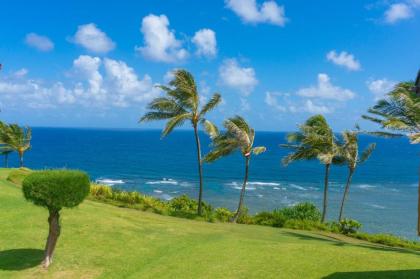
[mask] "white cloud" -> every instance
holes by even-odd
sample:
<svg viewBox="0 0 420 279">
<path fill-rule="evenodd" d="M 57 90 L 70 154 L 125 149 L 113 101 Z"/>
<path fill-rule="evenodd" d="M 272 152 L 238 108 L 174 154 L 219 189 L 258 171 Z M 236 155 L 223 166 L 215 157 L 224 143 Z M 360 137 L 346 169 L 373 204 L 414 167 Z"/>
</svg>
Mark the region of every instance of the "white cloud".
<svg viewBox="0 0 420 279">
<path fill-rule="evenodd" d="M 203 56 L 212 57 L 216 56 L 217 50 L 217 46 L 216 35 L 214 31 L 210 29 L 202 29 L 198 31 L 197 31 L 192 39 L 192 41 L 195 45 L 197 49 L 196 54 L 200 56 Z"/>
<path fill-rule="evenodd" d="M 23 77 L 27 75 L 28 71 L 26 68 L 22 68 L 13 73 L 14 76 L 19 78 Z"/>
<path fill-rule="evenodd" d="M 315 98 L 328 99 L 340 101 L 344 101 L 349 100 L 354 98 L 355 93 L 348 89 L 344 89 L 340 87 L 336 86 L 331 83 L 328 75 L 322 73 L 318 75 L 318 83 L 316 86 L 312 86 L 307 88 L 303 88 L 298 91 L 297 94 L 304 97 Z"/>
<path fill-rule="evenodd" d="M 89 93 L 94 96 L 98 100 L 105 100 L 105 93 L 102 89 L 103 78 L 99 71 L 99 68 L 101 64 L 101 59 L 98 57 L 93 57 L 86 55 L 82 55 L 73 61 L 73 66 L 75 70 L 79 73 L 88 81 L 89 85 Z"/>
<path fill-rule="evenodd" d="M 124 62 L 105 58 L 103 59 L 86 55 L 82 55 L 73 61 L 71 80 L 53 82 L 47 85 L 44 81 L 26 79 L 15 75 L 5 76 L 0 79 L 0 102 L 8 103 L 9 107 L 14 107 L 18 108 L 23 105 L 32 108 L 54 108 L 60 105 L 81 105 L 88 108 L 126 107 L 143 103 L 150 100 L 160 94 L 160 90 L 155 88 L 151 78 L 146 74 L 143 79 L 139 78 L 135 71 Z"/>
<path fill-rule="evenodd" d="M 390 5 L 388 9 L 386 10 L 384 15 L 385 19 L 385 22 L 392 24 L 402 20 L 408 19 L 414 16 L 414 13 L 411 6 L 405 3 L 397 3 Z"/>
<path fill-rule="evenodd" d="M 25 42 L 26 44 L 39 50 L 45 52 L 53 50 L 54 46 L 54 44 L 48 37 L 39 35 L 35 33 L 28 33 L 25 38 Z"/>
<path fill-rule="evenodd" d="M 324 105 L 318 105 L 313 103 L 313 101 L 307 99 L 304 105 L 303 110 L 310 113 L 319 114 L 324 114 L 331 113 L 333 110 Z"/>
<path fill-rule="evenodd" d="M 254 69 L 250 67 L 246 68 L 247 67 L 241 67 L 235 59 L 226 59 L 219 68 L 219 73 L 220 79 L 222 83 L 229 87 L 239 90 L 245 96 L 250 94 L 258 83 Z"/>
<path fill-rule="evenodd" d="M 106 72 L 110 82 L 110 89 L 114 92 L 118 92 L 118 97 L 114 101 L 114 105 L 119 106 L 129 106 L 130 99 L 137 102 L 149 101 L 158 95 L 159 91 L 158 89 L 154 88 L 151 77 L 146 74 L 143 79 L 139 79 L 133 68 L 129 67 L 125 62 L 105 58 L 104 63 Z"/>
<path fill-rule="evenodd" d="M 241 111 L 246 112 L 251 110 L 251 106 L 247 99 L 243 98 L 240 98 L 240 107 Z"/>
<path fill-rule="evenodd" d="M 333 50 L 327 53 L 327 60 L 337 65 L 342 66 L 348 69 L 348 70 L 355 71 L 360 70 L 361 66 L 359 61 L 355 59 L 354 55 L 346 52 L 347 51 L 343 51 L 338 54 L 335 50 Z"/>
<path fill-rule="evenodd" d="M 151 60 L 163 62 L 176 62 L 184 60 L 188 56 L 188 52 L 182 46 L 182 42 L 176 39 L 174 32 L 175 31 L 169 30 L 169 19 L 164 15 L 159 16 L 151 14 L 143 18 L 142 22 L 141 31 L 144 37 L 144 46 L 140 47 L 136 47 L 136 50 L 140 52 L 143 56 Z"/>
<path fill-rule="evenodd" d="M 267 23 L 280 26 L 284 26 L 287 20 L 285 13 L 284 6 L 280 6 L 274 1 L 266 1 L 259 5 L 257 4 L 256 0 L 226 0 L 225 2 L 228 8 L 235 12 L 244 22 L 249 23 Z"/>
<path fill-rule="evenodd" d="M 267 92 L 266 91 L 265 102 L 268 106 L 272 107 L 278 111 L 282 112 L 286 112 L 288 110 L 282 105 L 280 105 L 276 97 L 275 93 Z"/>
<path fill-rule="evenodd" d="M 115 43 L 101 30 L 93 23 L 78 26 L 78 29 L 72 40 L 75 43 L 83 47 L 92 52 L 99 53 L 107 53 L 115 48 Z"/>
<path fill-rule="evenodd" d="M 375 98 L 375 100 L 378 100 L 384 98 L 386 94 L 390 92 L 394 88 L 397 83 L 397 82 L 389 80 L 385 78 L 383 79 L 371 80 L 366 82 L 368 89 L 374 94 Z"/>
<path fill-rule="evenodd" d="M 283 113 L 300 113 L 304 112 L 313 113 L 320 113 L 324 114 L 333 112 L 334 110 L 333 108 L 322 104 L 316 103 L 309 99 L 303 100 L 291 100 L 290 94 L 274 93 L 270 92 L 266 92 L 265 103 L 269 106 L 273 108 L 277 111 Z"/>
</svg>

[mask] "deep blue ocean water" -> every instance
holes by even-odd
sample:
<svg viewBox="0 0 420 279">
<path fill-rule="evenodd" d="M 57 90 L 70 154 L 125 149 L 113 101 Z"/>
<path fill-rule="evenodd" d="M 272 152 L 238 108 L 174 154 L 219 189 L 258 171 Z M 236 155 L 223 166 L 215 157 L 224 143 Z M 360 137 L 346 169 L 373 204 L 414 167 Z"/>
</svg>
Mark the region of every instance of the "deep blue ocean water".
<svg viewBox="0 0 420 279">
<path fill-rule="evenodd" d="M 51 168 L 76 168 L 88 172 L 92 180 L 100 180 L 120 188 L 138 191 L 164 199 L 186 194 L 196 198 L 197 192 L 197 170 L 194 138 L 192 131 L 177 131 L 164 139 L 160 139 L 160 130 L 110 129 L 34 128 L 33 133 L 32 149 L 25 155 L 25 166 L 36 169 Z M 345 216 L 362 221 L 364 231 L 380 233 L 391 233 L 414 239 L 416 238 L 417 184 L 417 172 L 420 159 L 418 155 L 418 146 L 410 145 L 406 138 L 388 139 L 361 136 L 361 147 L 376 141 L 377 147 L 369 161 L 359 167 L 355 173 L 348 202 L 346 206 Z M 285 133 L 275 132 L 256 132 L 256 145 L 266 145 L 267 152 L 259 156 L 252 157 L 250 168 L 250 181 L 246 196 L 246 205 L 252 213 L 292 205 L 298 202 L 309 201 L 321 206 L 324 168 L 316 161 L 294 163 L 287 167 L 281 166 L 280 159 L 289 152 L 278 145 L 285 142 Z M 232 209 L 236 207 L 244 171 L 244 161 L 239 153 L 204 166 L 204 200 L 216 206 L 224 206 Z M 341 198 L 347 173 L 346 167 L 333 167 L 331 172 L 328 219 L 337 220 L 339 202 Z M 209 140 L 203 133 L 201 137 L 204 154 L 208 149 Z M 16 156 L 12 157 L 12 165 L 17 165 Z"/>
</svg>

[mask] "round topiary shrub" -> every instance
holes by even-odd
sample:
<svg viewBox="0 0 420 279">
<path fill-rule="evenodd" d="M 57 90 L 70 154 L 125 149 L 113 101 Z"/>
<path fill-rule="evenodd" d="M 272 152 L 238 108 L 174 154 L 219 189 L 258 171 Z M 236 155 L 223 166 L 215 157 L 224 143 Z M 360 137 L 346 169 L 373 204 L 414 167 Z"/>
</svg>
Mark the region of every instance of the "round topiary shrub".
<svg viewBox="0 0 420 279">
<path fill-rule="evenodd" d="M 86 198 L 89 193 L 90 185 L 90 180 L 86 173 L 80 171 L 70 170 L 47 170 L 45 171 L 38 171 L 29 175 L 23 180 L 22 187 L 24 197 L 36 205 L 44 207 L 49 210 L 49 232 L 45 250 L 45 255 L 43 263 L 44 267 L 48 267 L 52 262 L 52 257 L 60 232 L 60 210 L 64 207 L 71 208 L 77 206 Z"/>
</svg>

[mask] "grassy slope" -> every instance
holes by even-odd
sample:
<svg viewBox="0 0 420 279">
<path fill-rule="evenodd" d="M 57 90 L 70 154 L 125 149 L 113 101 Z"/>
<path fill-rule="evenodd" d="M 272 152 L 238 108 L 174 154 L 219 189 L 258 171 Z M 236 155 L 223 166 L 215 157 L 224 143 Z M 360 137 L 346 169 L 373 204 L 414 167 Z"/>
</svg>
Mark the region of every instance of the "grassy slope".
<svg viewBox="0 0 420 279">
<path fill-rule="evenodd" d="M 48 271 L 37 266 L 42 258 L 42 251 L 47 231 L 47 210 L 32 205 L 23 199 L 20 189 L 5 180 L 7 170 L 0 170 L 0 278 L 186 278 L 370 278 L 420 278 L 420 253 L 403 250 L 386 248 L 333 235 L 329 236 L 313 233 L 257 226 L 222 224 L 213 224 L 169 217 L 127 209 L 119 208 L 104 204 L 86 201 L 79 207 L 62 211 L 62 234 L 59 240 L 53 265 Z"/>
</svg>

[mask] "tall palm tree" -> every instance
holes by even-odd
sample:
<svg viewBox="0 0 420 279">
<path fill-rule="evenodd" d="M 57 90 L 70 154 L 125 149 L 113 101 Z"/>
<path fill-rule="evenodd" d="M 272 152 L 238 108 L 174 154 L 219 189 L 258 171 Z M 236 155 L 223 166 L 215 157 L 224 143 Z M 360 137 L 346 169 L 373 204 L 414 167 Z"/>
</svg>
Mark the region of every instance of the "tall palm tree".
<svg viewBox="0 0 420 279">
<path fill-rule="evenodd" d="M 30 127 L 22 127 L 16 124 L 7 124 L 0 121 L 0 142 L 1 142 L 9 146 L 13 150 L 17 152 L 19 157 L 20 167 L 23 167 L 23 161 L 24 153 L 31 148 L 30 144 L 32 136 L 32 131 Z"/>
<path fill-rule="evenodd" d="M 167 136 L 175 128 L 183 125 L 185 121 L 189 121 L 193 127 L 196 145 L 199 180 L 198 215 L 202 214 L 203 179 L 202 168 L 201 148 L 198 130 L 200 124 L 202 124 L 206 131 L 213 131 L 217 128 L 210 121 L 205 118 L 206 114 L 215 108 L 221 101 L 221 95 L 216 93 L 211 97 L 209 101 L 200 107 L 200 96 L 194 79 L 191 73 L 182 69 L 174 71 L 174 79 L 166 86 L 157 86 L 164 91 L 165 96 L 154 99 L 148 106 L 149 111 L 145 115 L 141 117 L 140 122 L 159 120 L 168 120 L 165 127 L 162 132 L 162 137 Z"/>
<path fill-rule="evenodd" d="M 340 207 L 339 218 L 338 220 L 341 221 L 343 216 L 344 204 L 347 198 L 349 191 L 353 175 L 358 165 L 363 163 L 369 158 L 376 146 L 376 143 L 369 144 L 364 150 L 360 156 L 359 153 L 359 135 L 361 132 L 358 126 L 356 126 L 356 130 L 350 131 L 344 131 L 342 134 L 343 139 L 343 143 L 340 147 L 340 156 L 343 161 L 343 163 L 347 165 L 348 169 L 348 175 L 346 184 Z"/>
<path fill-rule="evenodd" d="M 8 168 L 8 158 L 9 154 L 13 152 L 13 149 L 9 146 L 6 144 L 2 144 L 4 145 L 0 145 L 0 154 L 4 156 L 4 167 L 7 168 Z"/>
<path fill-rule="evenodd" d="M 402 82 L 397 84 L 393 90 L 387 94 L 386 98 L 378 101 L 377 104 L 368 110 L 369 115 L 362 115 L 363 118 L 374 122 L 380 125 L 381 128 L 402 133 L 407 136 L 412 144 L 420 144 L 420 96 L 413 92 L 414 84 L 413 82 Z M 418 213 L 417 232 L 420 237 L 420 181 L 419 179 L 418 188 Z M 390 133 L 381 131 L 373 133 L 382 136 L 401 136 L 401 134 Z M 420 167 L 419 169 L 419 177 L 420 175 Z"/>
<path fill-rule="evenodd" d="M 264 146 L 253 147 L 255 136 L 255 132 L 241 116 L 235 116 L 224 121 L 225 132 L 219 133 L 217 129 L 212 131 L 210 134 L 212 138 L 212 151 L 207 154 L 204 159 L 205 162 L 212 162 L 224 156 L 231 154 L 236 151 L 239 150 L 245 159 L 245 173 L 237 210 L 231 221 L 236 222 L 238 218 L 242 213 L 245 193 L 247 183 L 249 174 L 249 166 L 251 155 L 259 155 L 267 150 Z"/>
<path fill-rule="evenodd" d="M 292 150 L 292 152 L 283 158 L 282 162 L 286 166 L 292 162 L 299 160 L 307 160 L 318 159 L 321 163 L 325 165 L 324 185 L 322 217 L 320 221 L 324 222 L 326 217 L 328 204 L 328 192 L 330 168 L 334 161 L 337 157 L 339 150 L 336 139 L 332 130 L 322 115 L 316 115 L 309 118 L 304 124 L 300 126 L 298 132 L 290 133 L 287 136 L 288 144 L 282 144 L 281 146 Z"/>
</svg>

